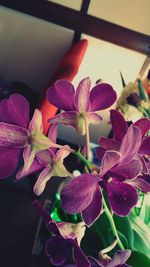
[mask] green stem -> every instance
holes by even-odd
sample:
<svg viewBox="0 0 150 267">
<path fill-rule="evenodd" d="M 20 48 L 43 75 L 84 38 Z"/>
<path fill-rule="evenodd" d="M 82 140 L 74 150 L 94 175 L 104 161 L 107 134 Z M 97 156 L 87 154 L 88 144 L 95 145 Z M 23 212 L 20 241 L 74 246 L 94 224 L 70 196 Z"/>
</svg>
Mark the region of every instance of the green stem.
<svg viewBox="0 0 150 267">
<path fill-rule="evenodd" d="M 143 207 L 145 196 L 143 193 L 142 197 L 141 206 L 139 211 L 139 215 L 138 213 L 139 216 Z"/>
<path fill-rule="evenodd" d="M 112 230 L 113 233 L 117 240 L 118 245 L 122 251 L 123 249 L 124 251 L 124 247 L 119 237 L 115 224 L 113 217 L 111 213 L 108 208 L 104 198 L 104 195 L 103 198 L 103 204 L 106 215 L 110 223 Z"/>
<path fill-rule="evenodd" d="M 86 154 L 88 160 L 90 157 L 90 141 L 89 132 L 89 128 L 88 121 L 86 115 L 84 117 L 85 124 L 86 138 Z"/>
<path fill-rule="evenodd" d="M 84 162 L 88 169 L 90 171 L 92 167 L 92 164 L 81 154 L 79 150 L 76 152 L 73 153 L 80 159 L 80 160 Z"/>
</svg>

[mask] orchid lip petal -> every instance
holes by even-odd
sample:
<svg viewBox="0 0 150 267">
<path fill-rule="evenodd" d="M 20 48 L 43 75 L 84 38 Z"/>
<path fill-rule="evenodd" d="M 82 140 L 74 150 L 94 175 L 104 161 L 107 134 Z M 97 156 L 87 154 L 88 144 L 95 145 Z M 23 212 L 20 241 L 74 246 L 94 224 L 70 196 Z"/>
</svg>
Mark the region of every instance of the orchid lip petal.
<svg viewBox="0 0 150 267">
<path fill-rule="evenodd" d="M 29 137 L 30 135 L 29 131 L 24 128 L 17 126 L 1 122 L 0 123 L 0 146 L 8 146 L 14 148 L 22 148 L 27 146 L 29 141 Z"/>
<path fill-rule="evenodd" d="M 128 184 L 123 182 L 115 182 L 112 180 L 111 182 L 107 184 L 108 198 L 112 211 L 116 214 L 120 216 L 126 216 L 130 213 L 131 209 L 135 206 L 138 200 L 138 195 L 137 191 L 134 186 Z"/>
</svg>

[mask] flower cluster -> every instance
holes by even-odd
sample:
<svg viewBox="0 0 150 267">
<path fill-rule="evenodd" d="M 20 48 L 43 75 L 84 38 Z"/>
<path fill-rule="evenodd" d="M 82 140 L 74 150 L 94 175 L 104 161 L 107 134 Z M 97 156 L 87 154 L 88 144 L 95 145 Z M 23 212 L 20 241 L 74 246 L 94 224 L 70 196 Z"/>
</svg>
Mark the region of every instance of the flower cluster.
<svg viewBox="0 0 150 267">
<path fill-rule="evenodd" d="M 23 166 L 17 170 L 16 179 L 19 180 L 32 173 L 38 172 L 38 177 L 34 187 L 34 193 L 38 196 L 42 194 L 48 181 L 54 176 L 65 177 L 70 177 L 69 182 L 66 183 L 60 193 L 61 205 L 63 210 L 69 214 L 81 214 L 82 221 L 76 224 L 67 222 L 57 222 L 51 219 L 49 214 L 44 210 L 37 200 L 34 204 L 39 213 L 43 218 L 49 231 L 51 232 L 52 236 L 46 243 L 46 254 L 50 259 L 51 263 L 58 266 L 65 264 L 71 252 L 76 266 L 79 267 L 126 267 L 130 266 L 126 262 L 131 253 L 124 244 L 115 224 L 114 216 L 127 217 L 136 206 L 139 200 L 139 196 L 150 192 L 150 181 L 149 177 L 150 167 L 150 121 L 148 117 L 142 118 L 129 125 L 120 112 L 113 109 L 110 110 L 110 118 L 113 134 L 113 138 L 100 137 L 99 142 L 99 147 L 95 150 L 99 161 L 99 166 L 95 166 L 93 162 L 90 162 L 90 146 L 89 125 L 100 123 L 103 118 L 96 112 L 109 108 L 115 103 L 117 96 L 111 85 L 104 83 L 97 84 L 91 89 L 91 82 L 89 78 L 84 78 L 75 90 L 72 84 L 66 80 L 58 80 L 53 86 L 48 89 L 47 94 L 48 100 L 63 111 L 48 121 L 51 123 L 49 130 L 48 136 L 43 135 L 42 118 L 40 110 L 36 109 L 30 122 L 29 117 L 29 106 L 27 101 L 23 96 L 16 94 L 11 95 L 9 99 L 0 101 L 0 178 L 3 179 L 11 175 L 16 169 L 21 156 L 23 159 Z M 85 234 L 85 229 L 90 229 L 104 213 L 111 225 L 112 239 L 108 247 L 100 251 L 96 259 L 92 255 L 87 257 L 82 249 L 81 240 Z M 61 123 L 75 128 L 78 133 L 86 136 L 85 148 L 86 156 L 67 145 L 62 146 L 57 143 L 57 125 Z M 68 171 L 64 164 L 64 160 L 71 153 L 75 154 L 85 165 L 85 171 L 76 177 Z M 111 251 L 117 245 L 121 250 L 116 251 L 113 257 Z M 140 99 L 132 93 L 128 101 Z M 106 254 L 110 253 L 111 257 Z"/>
</svg>

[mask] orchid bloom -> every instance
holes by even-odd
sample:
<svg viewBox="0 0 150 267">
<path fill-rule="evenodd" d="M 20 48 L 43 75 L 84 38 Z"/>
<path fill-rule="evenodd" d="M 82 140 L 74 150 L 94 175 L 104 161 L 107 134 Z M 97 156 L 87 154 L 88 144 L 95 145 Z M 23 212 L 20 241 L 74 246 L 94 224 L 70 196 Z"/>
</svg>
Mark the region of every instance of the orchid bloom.
<svg viewBox="0 0 150 267">
<path fill-rule="evenodd" d="M 150 192 L 150 184 L 149 184 L 138 176 L 139 176 L 142 170 L 142 166 L 141 162 L 137 156 L 140 146 L 141 148 L 142 135 L 140 129 L 132 124 L 128 129 L 125 135 L 122 140 L 121 146 L 119 151 L 115 151 L 111 150 L 106 151 L 102 159 L 100 176 L 103 178 L 103 183 L 105 184 L 108 194 L 108 198 L 111 208 L 113 212 L 120 216 L 127 216 L 130 212 L 130 211 L 136 204 L 138 200 L 138 195 L 137 188 L 145 192 Z M 116 166 L 109 168 L 115 160 L 116 162 Z M 118 158 L 118 163 L 117 160 L 117 156 Z"/>
<path fill-rule="evenodd" d="M 52 145 L 50 139 L 45 136 L 42 132 L 42 115 L 38 109 L 35 110 L 33 117 L 29 124 L 29 105 L 27 100 L 21 95 L 17 94 L 13 94 L 7 99 L 1 101 L 0 104 L 0 179 L 10 176 L 15 170 L 18 164 L 21 153 L 23 151 L 24 163 L 24 171 L 28 169 L 32 163 L 36 153 L 42 150 L 46 149 Z"/>
<path fill-rule="evenodd" d="M 100 148 L 97 149 L 97 154 L 99 158 L 102 158 L 106 150 L 114 150 L 119 151 L 120 149 L 121 143 L 127 131 L 128 127 L 128 125 L 121 113 L 115 110 L 111 110 L 110 113 L 111 121 L 113 132 L 113 139 L 102 137 L 99 140 Z M 142 118 L 134 123 L 133 126 L 135 126 L 139 128 L 141 132 L 142 137 L 141 144 L 139 148 L 137 156 L 141 162 L 142 166 L 142 173 L 148 174 L 148 165 L 145 156 L 150 156 L 150 136 L 145 136 L 150 129 L 150 120 L 147 118 Z"/>
<path fill-rule="evenodd" d="M 34 205 L 37 210 L 44 220 L 48 229 L 52 234 L 52 237 L 48 239 L 45 249 L 46 253 L 50 260 L 53 265 L 59 266 L 65 263 L 70 253 L 70 248 L 73 249 L 73 256 L 75 263 L 77 267 L 90 267 L 91 265 L 88 259 L 85 255 L 81 249 L 79 245 L 81 240 L 84 235 L 85 229 L 84 223 L 82 222 L 77 224 L 73 224 L 65 222 L 58 223 L 54 221 L 52 221 L 49 215 L 43 208 L 40 203 L 36 200 L 35 202 L 34 200 Z"/>
<path fill-rule="evenodd" d="M 49 122 L 54 123 L 60 123 L 74 127 L 78 133 L 84 135 L 86 131 L 86 127 L 91 123 L 98 124 L 103 118 L 95 112 L 101 110 L 108 108 L 115 102 L 116 98 L 116 93 L 110 85 L 105 83 L 98 84 L 92 88 L 91 92 L 90 90 L 91 82 L 89 78 L 84 78 L 86 79 L 81 80 L 75 92 L 74 86 L 70 82 L 66 80 L 59 80 L 55 82 L 54 86 L 50 87 L 47 92 L 47 97 L 49 101 L 60 109 L 64 110 L 64 112 L 57 115 L 49 120 Z"/>
<path fill-rule="evenodd" d="M 108 257 L 107 255 L 103 255 L 103 259 L 101 256 L 98 260 L 96 260 L 90 257 L 91 267 L 132 267 L 127 264 L 126 263 L 126 262 L 130 256 L 131 255 L 131 251 L 127 249 L 123 251 L 118 250 L 113 256 L 112 258 Z"/>
<path fill-rule="evenodd" d="M 58 150 L 54 148 L 50 148 L 43 151 L 38 152 L 35 157 L 30 168 L 25 172 L 22 169 L 18 172 L 16 177 L 18 180 L 32 173 L 39 172 L 40 172 L 40 174 L 35 184 L 33 189 L 34 193 L 38 196 L 43 193 L 44 190 L 47 182 L 54 176 L 65 177 L 69 176 L 70 174 L 67 170 L 63 164 L 63 160 L 69 155 L 70 151 L 70 147 L 66 144 L 64 147 Z M 48 137 L 52 139 L 50 140 L 55 143 L 56 141 L 57 130 L 57 126 L 55 125 L 51 125 L 49 130 Z"/>
<path fill-rule="evenodd" d="M 81 212 L 83 220 L 87 226 L 91 226 L 96 220 L 100 215 L 102 211 L 102 195 L 101 188 L 99 184 L 102 178 L 98 175 L 90 174 L 83 174 L 77 177 L 76 177 L 67 184 L 63 189 L 61 193 L 61 198 L 62 208 L 67 212 L 71 214 L 77 213 Z M 108 155 L 114 160 L 112 161 L 109 160 L 110 164 L 107 166 L 108 170 L 115 166 L 118 162 L 120 158 L 120 157 L 119 153 L 113 151 Z"/>
</svg>

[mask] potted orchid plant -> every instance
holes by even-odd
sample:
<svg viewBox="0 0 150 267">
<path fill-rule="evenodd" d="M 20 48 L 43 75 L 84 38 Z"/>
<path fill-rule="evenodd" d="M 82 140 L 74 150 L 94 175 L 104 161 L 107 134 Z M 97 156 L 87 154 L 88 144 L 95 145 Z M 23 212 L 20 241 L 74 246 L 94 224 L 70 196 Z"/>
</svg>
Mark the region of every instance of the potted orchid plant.
<svg viewBox="0 0 150 267">
<path fill-rule="evenodd" d="M 75 216 L 73 221 L 64 220 L 60 217 L 58 221 L 42 207 L 41 203 L 37 199 L 33 203 L 39 214 L 43 219 L 50 233 L 45 246 L 45 252 L 54 266 L 101 267 L 150 267 L 150 230 L 150 209 L 148 201 L 148 194 L 150 190 L 150 138 L 149 133 L 150 127 L 148 98 L 140 80 L 131 93 L 125 85 L 123 93 L 127 97 L 123 99 L 123 105 L 121 97 L 117 102 L 118 110 L 110 109 L 110 118 L 113 134 L 113 138 L 100 137 L 96 151 L 98 166 L 90 159 L 90 144 L 89 125 L 101 123 L 102 118 L 97 112 L 111 107 L 117 101 L 117 95 L 112 86 L 106 83 L 98 83 L 91 90 L 91 82 L 89 78 L 82 79 L 75 91 L 73 84 L 66 80 L 59 80 L 47 90 L 47 97 L 50 102 L 63 111 L 49 120 L 50 124 L 48 136 L 43 134 L 42 117 L 40 110 L 36 109 L 32 118 L 29 122 L 29 105 L 26 99 L 18 94 L 12 94 L 8 99 L 0 101 L 0 178 L 4 179 L 14 173 L 21 158 L 23 158 L 23 166 L 16 172 L 16 179 L 20 180 L 30 174 L 37 172 L 38 176 L 33 189 L 34 193 L 38 196 L 42 194 L 46 186 L 53 186 L 51 181 L 47 184 L 51 177 L 66 177 L 66 181 L 59 193 L 59 201 L 61 209 L 67 214 Z M 80 135 L 85 135 L 85 148 L 74 149 L 68 145 L 60 145 L 57 141 L 57 127 L 60 123 L 75 128 Z M 63 160 L 73 154 L 84 164 L 83 170 L 77 176 L 69 171 Z M 127 111 L 125 104 L 129 104 L 137 109 L 141 116 L 138 120 L 128 123 L 125 118 Z"/>
</svg>

